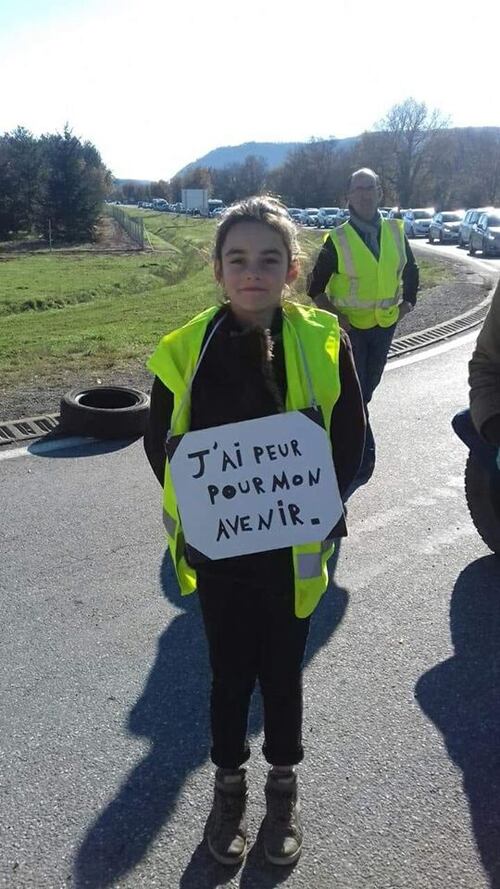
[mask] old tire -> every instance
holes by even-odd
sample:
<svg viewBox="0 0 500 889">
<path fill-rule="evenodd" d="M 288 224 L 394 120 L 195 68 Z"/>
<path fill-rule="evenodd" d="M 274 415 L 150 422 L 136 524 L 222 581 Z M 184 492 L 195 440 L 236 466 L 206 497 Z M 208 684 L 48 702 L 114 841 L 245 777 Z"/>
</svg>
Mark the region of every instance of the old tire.
<svg viewBox="0 0 500 889">
<path fill-rule="evenodd" d="M 484 542 L 496 555 L 500 555 L 500 472 L 493 475 L 484 468 L 470 453 L 465 470 L 465 489 L 466 499 L 470 514 L 475 527 Z"/>
<path fill-rule="evenodd" d="M 60 403 L 60 425 L 63 431 L 70 434 L 89 436 L 104 439 L 119 439 L 143 435 L 149 408 L 149 396 L 143 392 L 132 388 L 116 386 L 101 386 L 96 388 L 74 389 L 64 395 Z"/>
</svg>

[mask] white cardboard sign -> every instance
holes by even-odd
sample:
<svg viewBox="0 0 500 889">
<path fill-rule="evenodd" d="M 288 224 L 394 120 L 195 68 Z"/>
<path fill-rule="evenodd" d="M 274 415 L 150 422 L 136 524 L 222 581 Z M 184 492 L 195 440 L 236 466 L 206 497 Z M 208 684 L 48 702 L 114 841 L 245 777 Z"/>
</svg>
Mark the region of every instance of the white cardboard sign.
<svg viewBox="0 0 500 889">
<path fill-rule="evenodd" d="M 171 473 L 186 542 L 202 556 L 212 560 L 308 543 L 326 539 L 342 516 L 343 510 L 328 437 L 317 412 L 309 410 L 283 413 L 267 417 L 190 432 L 170 439 L 168 446 Z"/>
</svg>

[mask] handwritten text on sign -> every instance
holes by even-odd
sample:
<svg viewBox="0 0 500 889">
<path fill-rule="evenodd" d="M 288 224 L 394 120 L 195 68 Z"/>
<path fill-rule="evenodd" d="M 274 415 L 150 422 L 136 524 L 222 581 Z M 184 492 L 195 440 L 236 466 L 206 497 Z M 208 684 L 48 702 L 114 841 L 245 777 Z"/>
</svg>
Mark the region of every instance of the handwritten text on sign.
<svg viewBox="0 0 500 889">
<path fill-rule="evenodd" d="M 172 440 L 171 472 L 186 541 L 210 560 L 274 549 L 322 540 L 329 534 L 342 515 L 342 506 L 328 438 L 324 428 L 303 412 L 295 411 L 188 433 Z"/>
</svg>

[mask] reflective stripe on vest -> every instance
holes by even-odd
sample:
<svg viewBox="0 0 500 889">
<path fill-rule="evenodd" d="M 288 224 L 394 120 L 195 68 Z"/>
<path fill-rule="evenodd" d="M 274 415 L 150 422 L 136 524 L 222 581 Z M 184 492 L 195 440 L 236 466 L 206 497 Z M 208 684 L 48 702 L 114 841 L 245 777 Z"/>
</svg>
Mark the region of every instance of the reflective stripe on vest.
<svg viewBox="0 0 500 889">
<path fill-rule="evenodd" d="M 177 521 L 169 514 L 165 508 L 163 510 L 163 523 L 167 533 L 170 538 L 175 539 L 177 528 Z"/>
<path fill-rule="evenodd" d="M 317 553 L 303 553 L 298 555 L 298 560 L 297 560 L 299 571 L 299 575 L 301 579 L 307 579 L 319 576 L 321 573 L 322 566 L 321 559 L 321 552 Z"/>
<path fill-rule="evenodd" d="M 396 295 L 399 289 L 399 282 L 402 276 L 403 271 L 407 261 L 404 239 L 401 235 L 402 235 L 401 227 L 398 220 L 394 219 L 385 220 L 385 224 L 388 225 L 391 230 L 398 250 L 399 258 L 399 264 L 397 272 L 398 284 Z"/>
<path fill-rule="evenodd" d="M 337 319 L 329 313 L 310 307 L 285 302 L 283 309 L 283 342 L 287 383 L 286 410 L 301 410 L 311 405 L 310 382 L 313 388 L 315 399 L 322 411 L 325 427 L 329 431 L 333 407 L 340 394 L 339 359 L 340 334 Z M 171 432 L 175 435 L 188 431 L 190 423 L 190 402 L 188 386 L 202 348 L 207 326 L 220 309 L 214 308 L 202 313 L 183 327 L 164 337 L 148 363 L 148 367 L 174 395 Z M 292 547 L 295 581 L 295 612 L 298 617 L 307 617 L 317 605 L 328 584 L 327 561 L 334 549 L 331 540 Z M 184 557 L 184 541 L 168 459 L 165 468 L 163 521 L 167 532 L 170 551 L 182 593 L 187 595 L 196 588 L 196 573 L 187 563 Z M 303 351 L 307 360 L 307 369 L 304 365 Z"/>
<path fill-rule="evenodd" d="M 365 303 L 358 299 L 358 279 L 355 273 L 354 261 L 350 245 L 347 239 L 346 233 L 343 227 L 338 229 L 337 235 L 339 244 L 343 257 L 344 263 L 349 279 L 349 295 L 345 301 L 337 301 L 337 305 L 348 305 L 365 307 Z"/>
</svg>

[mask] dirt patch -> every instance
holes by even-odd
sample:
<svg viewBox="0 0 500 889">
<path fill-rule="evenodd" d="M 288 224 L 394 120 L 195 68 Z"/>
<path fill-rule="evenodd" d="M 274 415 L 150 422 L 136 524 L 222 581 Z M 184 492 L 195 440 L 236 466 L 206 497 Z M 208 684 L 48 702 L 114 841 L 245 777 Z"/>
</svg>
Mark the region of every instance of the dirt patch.
<svg viewBox="0 0 500 889">
<path fill-rule="evenodd" d="M 111 252 L 118 250 L 140 250 L 138 246 L 128 234 L 113 217 L 104 214 L 99 221 L 98 231 L 96 244 L 100 250 L 105 250 Z"/>
<path fill-rule="evenodd" d="M 60 254 L 87 253 L 105 253 L 140 252 L 142 248 L 140 248 L 114 218 L 104 213 L 98 221 L 95 241 L 72 245 L 53 245 L 52 252 Z M 20 241 L 0 242 L 0 258 L 8 258 L 20 254 L 30 253 L 49 252 L 49 244 L 44 238 L 33 238 Z"/>
</svg>

